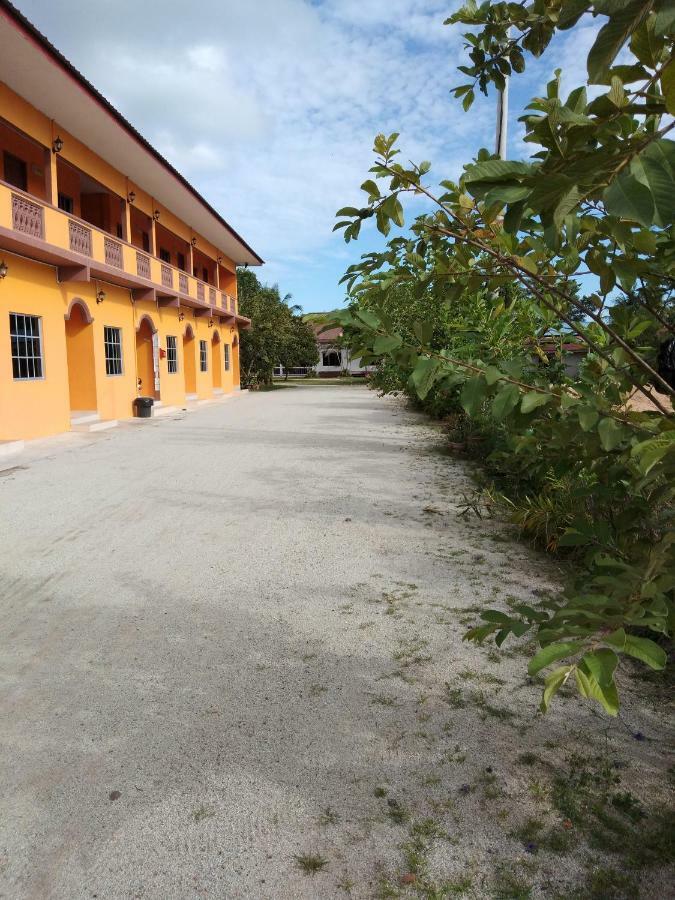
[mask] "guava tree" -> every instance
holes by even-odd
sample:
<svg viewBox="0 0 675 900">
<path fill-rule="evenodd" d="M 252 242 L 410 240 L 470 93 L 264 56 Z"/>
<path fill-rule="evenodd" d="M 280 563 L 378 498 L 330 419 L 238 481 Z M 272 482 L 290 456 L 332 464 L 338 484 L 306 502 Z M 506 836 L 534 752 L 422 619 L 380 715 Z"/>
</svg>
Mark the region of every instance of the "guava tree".
<svg viewBox="0 0 675 900">
<path fill-rule="evenodd" d="M 365 362 L 384 361 L 410 375 L 410 384 L 422 399 L 439 386 L 453 392 L 467 416 L 491 421 L 503 434 L 511 465 L 546 478 L 565 478 L 574 488 L 576 513 L 558 543 L 578 548 L 577 575 L 560 595 L 543 604 L 487 611 L 466 637 L 475 641 L 530 636 L 536 645 L 529 672 L 547 671 L 541 708 L 570 679 L 582 696 L 597 699 L 611 715 L 619 708 L 615 675 L 623 654 L 659 669 L 666 664 L 665 640 L 673 633 L 675 581 L 675 457 L 674 378 L 667 361 L 675 331 L 673 214 L 675 210 L 675 145 L 669 136 L 675 126 L 674 4 L 669 0 L 535 0 L 529 3 L 467 2 L 446 24 L 468 26 L 463 83 L 453 89 L 468 115 L 477 90 L 487 94 L 525 70 L 528 58 L 544 56 L 554 35 L 593 23 L 601 25 L 586 61 L 586 78 L 563 97 L 560 71 L 554 73 L 543 96 L 533 98 L 520 117 L 533 152 L 529 160 L 503 160 L 482 149 L 456 182 L 444 179 L 432 186 L 430 162 L 400 163 L 396 134 L 376 137 L 371 175 L 363 184 L 364 206 L 340 209 L 336 226 L 348 242 L 358 238 L 364 220 L 373 219 L 382 235 L 401 229 L 383 251 L 366 254 L 344 275 L 352 305 L 337 318 Z M 438 347 L 423 314 L 404 329 L 388 313 L 387 293 L 405 284 L 420 297 L 429 289 L 440 293 L 452 311 L 471 298 L 486 298 L 514 311 L 526 302 L 540 321 L 573 333 L 589 352 L 578 376 L 552 379 L 549 367 L 533 365 L 532 345 L 499 344 L 488 331 Z M 408 193 L 427 206 L 406 228 L 403 201 Z M 576 277 L 591 273 L 596 290 L 580 299 Z"/>
</svg>

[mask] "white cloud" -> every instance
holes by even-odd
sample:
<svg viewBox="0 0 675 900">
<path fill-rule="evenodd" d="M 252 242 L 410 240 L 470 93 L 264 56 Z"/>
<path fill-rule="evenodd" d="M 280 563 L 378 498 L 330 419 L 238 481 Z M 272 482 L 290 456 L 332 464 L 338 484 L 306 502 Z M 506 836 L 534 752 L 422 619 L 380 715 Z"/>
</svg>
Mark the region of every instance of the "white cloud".
<svg viewBox="0 0 675 900">
<path fill-rule="evenodd" d="M 479 102 L 468 116 L 448 93 L 458 79 L 455 69 L 461 49 L 461 34 L 442 25 L 449 8 L 444 0 L 208 0 L 195 4 L 166 0 L 118 0 L 114 5 L 104 0 L 62 0 L 56 5 L 37 0 L 18 0 L 22 10 L 120 110 L 194 184 L 269 263 L 263 277 L 281 279 L 335 265 L 336 260 L 355 258 L 331 232 L 337 207 L 360 202 L 359 186 L 370 167 L 372 139 L 377 132 L 399 131 L 406 158 L 432 160 L 440 178 L 459 174 L 459 161 L 469 159 L 480 146 L 490 142 L 494 123 L 493 101 Z"/>
</svg>

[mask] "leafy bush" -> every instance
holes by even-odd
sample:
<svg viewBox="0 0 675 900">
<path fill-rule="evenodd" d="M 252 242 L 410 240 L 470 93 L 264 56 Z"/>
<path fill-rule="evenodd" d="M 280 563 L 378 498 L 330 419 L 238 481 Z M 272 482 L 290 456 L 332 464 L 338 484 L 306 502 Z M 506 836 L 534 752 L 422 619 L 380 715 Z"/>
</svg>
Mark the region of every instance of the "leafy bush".
<svg viewBox="0 0 675 900">
<path fill-rule="evenodd" d="M 511 498 L 516 521 L 551 549 L 566 548 L 577 555 L 576 576 L 560 595 L 535 607 L 523 603 L 508 612 L 488 609 L 465 637 L 477 641 L 532 635 L 540 647 L 528 666 L 531 676 L 547 669 L 542 710 L 570 678 L 582 696 L 598 700 L 610 715 L 619 707 L 615 675 L 622 654 L 660 670 L 666 663 L 663 642 L 673 633 L 675 586 L 675 460 L 674 375 L 665 364 L 675 332 L 672 298 L 675 252 L 672 229 L 675 206 L 675 144 L 665 136 L 675 127 L 675 67 L 672 56 L 675 15 L 666 0 L 615 2 L 608 0 L 545 0 L 529 5 L 470 1 L 447 21 L 471 26 L 465 38 L 471 64 L 459 68 L 471 80 L 454 91 L 468 111 L 476 89 L 504 88 L 505 76 L 524 71 L 527 55 L 542 56 L 554 34 L 602 15 L 603 23 L 587 58 L 588 83 L 600 86 L 590 102 L 583 84 L 562 99 L 559 71 L 548 84 L 546 97 L 534 98 L 523 117 L 527 141 L 538 148 L 530 161 L 507 161 L 481 150 L 457 183 L 443 179 L 437 193 L 425 183 L 432 164 L 403 166 L 397 161 L 396 134 L 375 138 L 373 176 L 364 182 L 365 206 L 340 209 L 337 225 L 347 241 L 358 239 L 363 221 L 372 217 L 383 235 L 405 225 L 401 196 L 412 194 L 427 201 L 430 210 L 414 219 L 407 234 L 391 239 L 383 252 L 367 254 L 345 274 L 352 306 L 337 316 L 355 355 L 380 366 L 374 382 L 382 391 L 405 389 L 435 415 L 449 415 L 469 446 L 472 442 Z M 567 333 L 586 347 L 587 355 L 577 375 L 568 374 L 542 352 L 542 339 Z M 597 291 L 581 299 L 574 277 L 584 270 L 596 275 Z M 626 45 L 633 55 L 629 65 L 615 62 Z M 635 409 L 634 397 L 642 398 L 642 412 Z"/>
</svg>

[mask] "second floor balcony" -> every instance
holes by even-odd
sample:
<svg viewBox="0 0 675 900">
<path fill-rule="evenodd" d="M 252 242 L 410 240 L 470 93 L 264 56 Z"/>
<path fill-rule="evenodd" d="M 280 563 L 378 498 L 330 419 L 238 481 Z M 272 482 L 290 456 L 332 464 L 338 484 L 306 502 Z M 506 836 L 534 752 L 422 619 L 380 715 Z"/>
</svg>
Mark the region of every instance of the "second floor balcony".
<svg viewBox="0 0 675 900">
<path fill-rule="evenodd" d="M 159 221 L 159 210 L 150 216 L 134 202 L 133 193 L 125 198 L 118 196 L 73 164 L 52 156 L 51 151 L 0 120 L 0 247 L 55 265 L 62 281 L 95 279 L 129 288 L 134 299 L 152 299 L 160 305 L 189 306 L 247 328 L 251 322 L 238 314 L 236 295 L 236 275 L 197 246 L 197 239 L 188 240 Z M 176 230 L 189 236 L 189 232 L 167 212 L 169 226 L 173 218 Z M 58 206 L 51 203 L 49 197 L 58 198 Z"/>
</svg>

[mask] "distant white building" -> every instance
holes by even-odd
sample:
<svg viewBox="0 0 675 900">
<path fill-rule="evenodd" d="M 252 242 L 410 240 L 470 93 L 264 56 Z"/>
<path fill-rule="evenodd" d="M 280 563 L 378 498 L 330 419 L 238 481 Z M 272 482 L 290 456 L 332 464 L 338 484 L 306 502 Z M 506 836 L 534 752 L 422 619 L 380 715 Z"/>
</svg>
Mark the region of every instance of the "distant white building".
<svg viewBox="0 0 675 900">
<path fill-rule="evenodd" d="M 339 327 L 322 330 L 326 327 L 319 323 L 310 323 L 316 336 L 319 361 L 317 365 L 289 370 L 288 375 L 297 377 L 305 375 L 312 371 L 318 376 L 328 378 L 342 375 L 359 376 L 364 376 L 375 368 L 371 366 L 362 366 L 360 358 L 351 358 L 350 351 L 341 345 L 343 330 Z M 283 377 L 287 374 L 282 366 L 277 366 L 274 373 L 276 377 Z"/>
</svg>

